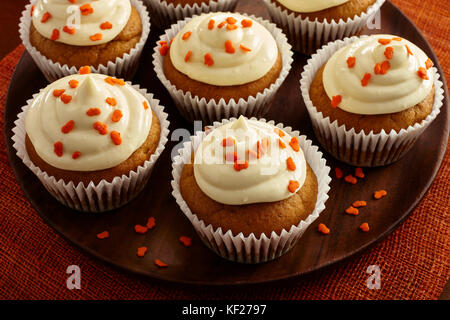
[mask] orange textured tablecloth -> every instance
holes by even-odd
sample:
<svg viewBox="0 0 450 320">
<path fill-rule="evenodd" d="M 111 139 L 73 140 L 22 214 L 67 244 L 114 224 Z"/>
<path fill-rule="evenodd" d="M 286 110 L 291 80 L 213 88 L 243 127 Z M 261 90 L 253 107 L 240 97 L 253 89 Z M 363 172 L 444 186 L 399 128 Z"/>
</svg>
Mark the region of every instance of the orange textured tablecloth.
<svg viewBox="0 0 450 320">
<path fill-rule="evenodd" d="M 21 45 L 0 62 L 0 123 L 2 127 L 0 141 L 0 299 L 175 299 L 243 299 L 247 298 L 272 299 L 435 299 L 439 297 L 445 284 L 450 279 L 450 153 L 448 148 L 440 170 L 428 193 L 416 209 L 399 228 L 383 241 L 357 257 L 305 277 L 270 285 L 261 285 L 256 288 L 206 288 L 183 286 L 145 279 L 115 270 L 85 255 L 54 232 L 38 215 L 25 198 L 17 183 L 7 158 L 3 133 L 3 117 L 6 92 L 14 68 L 24 49 Z M 394 0 L 396 4 L 409 16 L 423 32 L 436 52 L 447 79 L 449 75 L 450 1 Z M 82 273 L 82 290 L 69 290 L 66 286 L 66 268 L 73 264 L 80 266 Z M 381 267 L 382 281 L 380 290 L 369 290 L 366 286 L 366 269 L 372 263 Z"/>
</svg>

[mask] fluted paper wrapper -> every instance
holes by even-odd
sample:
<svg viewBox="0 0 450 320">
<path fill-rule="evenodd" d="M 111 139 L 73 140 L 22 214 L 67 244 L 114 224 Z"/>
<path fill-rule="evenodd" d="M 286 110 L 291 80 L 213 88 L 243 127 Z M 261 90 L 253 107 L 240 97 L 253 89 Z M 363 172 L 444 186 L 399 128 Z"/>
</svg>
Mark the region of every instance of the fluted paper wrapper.
<svg viewBox="0 0 450 320">
<path fill-rule="evenodd" d="M 301 221 L 298 225 L 294 225 L 288 230 L 283 229 L 279 235 L 273 232 L 269 235 L 262 234 L 258 239 L 253 233 L 246 237 L 241 233 L 234 235 L 231 230 L 214 229 L 211 225 L 207 225 L 192 212 L 183 198 L 180 191 L 180 179 L 184 165 L 190 162 L 194 147 L 198 147 L 206 135 L 205 132 L 199 132 L 179 150 L 179 155 L 174 158 L 172 166 L 172 179 L 173 195 L 180 208 L 192 224 L 205 245 L 219 255 L 226 259 L 243 263 L 259 263 L 275 259 L 290 250 L 297 242 L 311 223 L 318 217 L 325 207 L 325 203 L 328 198 L 329 184 L 331 180 L 329 174 L 330 170 L 317 146 L 313 146 L 311 141 L 297 131 L 292 131 L 292 127 L 284 127 L 282 123 L 275 125 L 292 136 L 297 137 L 306 160 L 316 175 L 318 182 L 318 192 L 316 205 L 314 210 L 306 219 Z M 237 119 L 233 118 L 229 120 L 225 119 L 220 122 L 214 122 L 213 129 Z M 267 123 L 274 125 L 274 120 Z M 265 118 L 258 121 L 266 122 Z"/>
<path fill-rule="evenodd" d="M 288 39 L 294 50 L 306 54 L 312 54 L 323 45 L 332 41 L 357 34 L 368 22 L 372 20 L 375 15 L 380 9 L 385 0 L 378 0 L 366 10 L 367 11 L 348 19 L 344 22 L 341 18 L 337 23 L 335 20 L 319 22 L 318 20 L 310 21 L 309 18 L 302 18 L 299 14 L 296 18 L 295 14 L 279 7 L 270 0 L 263 0 L 266 6 L 273 22 L 280 26 L 287 35 Z"/>
<path fill-rule="evenodd" d="M 18 114 L 18 118 L 15 122 L 15 126 L 12 130 L 14 134 L 12 138 L 17 155 L 30 170 L 36 175 L 47 190 L 60 202 L 69 207 L 80 211 L 93 212 L 101 212 L 111 210 L 123 206 L 134 198 L 145 186 L 149 178 L 155 163 L 164 149 L 169 131 L 169 121 L 163 107 L 159 105 L 159 100 L 155 100 L 152 94 L 147 93 L 147 89 L 141 89 L 137 84 L 132 87 L 140 92 L 148 100 L 153 111 L 157 116 L 161 125 L 161 131 L 159 143 L 155 151 L 145 163 L 134 170 L 130 171 L 128 175 L 116 176 L 111 183 L 102 179 L 97 185 L 92 182 L 87 186 L 80 182 L 76 185 L 72 182 L 65 182 L 61 179 L 57 180 L 35 165 L 30 159 L 25 145 L 26 129 L 25 125 L 26 113 L 31 104 L 38 94 L 33 95 L 33 98 L 27 101 L 27 105 L 22 108 L 22 112 Z"/>
<path fill-rule="evenodd" d="M 208 100 L 197 96 L 193 97 L 190 91 L 184 92 L 171 84 L 164 74 L 163 67 L 164 57 L 159 52 L 159 40 L 154 49 L 153 58 L 154 69 L 157 76 L 169 92 L 177 107 L 181 114 L 187 119 L 191 121 L 196 120 L 202 120 L 207 124 L 227 118 L 243 115 L 249 117 L 261 117 L 267 113 L 274 97 L 276 93 L 288 75 L 293 61 L 291 47 L 288 43 L 286 37 L 280 29 L 274 24 L 259 17 L 243 15 L 256 21 L 265 27 L 272 35 L 276 42 L 282 58 L 282 69 L 277 80 L 261 93 L 257 93 L 256 97 L 251 96 L 247 99 L 240 99 L 236 102 L 233 98 L 227 104 L 224 99 L 220 99 L 217 103 L 214 99 Z M 166 30 L 164 35 L 160 36 L 160 41 L 163 40 L 169 42 L 186 24 L 191 18 L 186 19 L 171 26 L 171 28 Z"/>
<path fill-rule="evenodd" d="M 323 147 L 336 158 L 346 163 L 356 166 L 373 167 L 386 165 L 394 162 L 398 160 L 407 153 L 419 137 L 437 116 L 443 103 L 443 85 L 439 78 L 440 76 L 436 68 L 432 68 L 434 80 L 434 87 L 435 93 L 433 107 L 431 112 L 423 121 L 398 132 L 392 130 L 388 133 L 383 130 L 376 134 L 371 131 L 368 134 L 363 131 L 356 133 L 354 128 L 347 129 L 344 125 L 339 126 L 336 119 L 332 124 L 329 117 L 324 118 L 323 114 L 316 109 L 311 100 L 309 94 L 310 86 L 317 72 L 329 59 L 333 54 L 341 48 L 351 43 L 367 36 L 347 38 L 330 43 L 317 51 L 308 61 L 301 76 L 300 85 L 303 98 L 314 128 L 315 135 Z"/>
<path fill-rule="evenodd" d="M 188 4 L 184 6 L 180 5 L 174 6 L 173 2 L 169 4 L 164 0 L 145 0 L 145 2 L 149 8 L 153 23 L 157 25 L 160 28 L 165 28 L 178 21 L 190 17 L 204 13 L 215 12 L 231 11 L 236 7 L 237 0 L 211 0 L 209 4 L 205 3 L 189 5 Z"/>
<path fill-rule="evenodd" d="M 136 72 L 141 54 L 150 32 L 150 20 L 148 12 L 141 0 L 131 0 L 131 4 L 138 12 L 140 16 L 142 24 L 142 32 L 140 40 L 135 47 L 131 49 L 129 53 L 125 53 L 122 57 L 118 57 L 113 61 L 109 61 L 106 66 L 102 64 L 95 66 L 90 66 L 93 73 L 100 73 L 126 79 L 131 79 Z M 32 21 L 30 14 L 32 5 L 38 0 L 31 0 L 31 3 L 26 6 L 19 23 L 19 29 L 20 37 L 26 49 L 48 81 L 53 82 L 58 79 L 69 75 L 78 73 L 78 69 L 74 66 L 62 65 L 58 62 L 55 62 L 41 54 L 30 42 L 30 28 Z"/>
</svg>

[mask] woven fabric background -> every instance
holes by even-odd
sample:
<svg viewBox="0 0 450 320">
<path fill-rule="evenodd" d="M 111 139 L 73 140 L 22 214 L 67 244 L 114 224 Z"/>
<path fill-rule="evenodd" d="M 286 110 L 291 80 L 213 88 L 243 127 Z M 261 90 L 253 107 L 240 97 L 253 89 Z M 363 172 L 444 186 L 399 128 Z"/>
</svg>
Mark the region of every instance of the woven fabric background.
<svg viewBox="0 0 450 320">
<path fill-rule="evenodd" d="M 0 62 L 0 123 L 2 127 L 0 141 L 0 299 L 209 299 L 243 299 L 247 298 L 260 299 L 437 299 L 450 276 L 450 153 L 448 148 L 441 168 L 429 192 L 409 218 L 394 232 L 383 241 L 357 257 L 302 278 L 276 284 L 247 288 L 212 288 L 188 287 L 145 279 L 110 268 L 99 261 L 91 259 L 63 239 L 44 223 L 25 198 L 17 183 L 7 158 L 3 133 L 3 117 L 6 92 L 14 68 L 24 49 L 21 45 Z M 450 1 L 394 0 L 396 4 L 410 17 L 423 32 L 436 52 L 447 79 L 449 75 Z M 66 267 L 73 264 L 79 265 L 82 271 L 82 290 L 67 290 L 66 285 Z M 372 264 L 380 265 L 382 273 L 382 290 L 368 290 L 365 284 L 367 278 L 366 267 Z"/>
</svg>

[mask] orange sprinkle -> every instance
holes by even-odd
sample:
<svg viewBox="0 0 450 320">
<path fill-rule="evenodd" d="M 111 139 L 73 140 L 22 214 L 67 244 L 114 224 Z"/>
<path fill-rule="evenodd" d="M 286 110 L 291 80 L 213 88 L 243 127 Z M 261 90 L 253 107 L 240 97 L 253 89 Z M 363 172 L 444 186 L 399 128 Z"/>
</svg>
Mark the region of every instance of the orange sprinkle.
<svg viewBox="0 0 450 320">
<path fill-rule="evenodd" d="M 107 101 L 105 102 L 112 106 L 116 106 L 117 104 L 117 103 L 116 99 L 115 99 L 111 97 L 107 97 L 105 101 Z"/>
<path fill-rule="evenodd" d="M 286 148 L 286 146 L 284 142 L 280 139 L 278 139 L 278 143 L 280 148 L 282 149 Z"/>
<path fill-rule="evenodd" d="M 391 41 L 391 39 L 378 39 L 378 42 L 383 45 L 386 45 L 390 43 Z"/>
<path fill-rule="evenodd" d="M 275 127 L 274 132 L 277 134 L 281 137 L 285 136 L 285 134 L 281 129 L 277 128 L 276 129 Z"/>
<path fill-rule="evenodd" d="M 137 250 L 137 256 L 140 257 L 144 257 L 147 252 L 148 248 L 147 250 L 147 247 L 143 246 L 145 247 L 139 247 Z"/>
<path fill-rule="evenodd" d="M 286 162 L 287 166 L 287 169 L 290 171 L 294 171 L 296 170 L 296 166 L 294 161 L 293 161 L 292 157 L 288 157 L 290 158 L 287 158 Z"/>
<path fill-rule="evenodd" d="M 99 108 L 91 108 L 87 110 L 86 113 L 89 116 L 95 116 L 100 114 L 101 112 Z"/>
<path fill-rule="evenodd" d="M 146 226 L 149 230 L 154 228 L 156 226 L 156 222 L 154 217 L 149 217 L 147 222 Z"/>
<path fill-rule="evenodd" d="M 169 43 L 169 46 L 172 45 L 172 44 L 174 40 L 174 38 L 172 38 Z"/>
<path fill-rule="evenodd" d="M 53 92 L 53 96 L 58 97 L 60 97 L 65 91 L 65 89 L 55 89 Z"/>
<path fill-rule="evenodd" d="M 148 103 L 146 102 L 148 101 L 143 101 L 143 106 L 146 111 L 149 107 Z"/>
<path fill-rule="evenodd" d="M 66 134 L 73 130 L 73 129 L 75 125 L 75 124 L 74 120 L 72 120 L 68 121 L 63 127 L 62 125 L 61 132 L 65 134 Z"/>
<path fill-rule="evenodd" d="M 32 18 L 34 10 L 35 6 L 33 4 L 30 11 L 30 15 Z"/>
<path fill-rule="evenodd" d="M 227 24 L 227 29 L 230 30 L 234 30 L 238 28 L 239 27 L 234 24 Z"/>
<path fill-rule="evenodd" d="M 400 37 L 395 37 L 393 38 L 392 39 L 392 40 L 397 41 L 402 41 L 402 38 Z"/>
<path fill-rule="evenodd" d="M 225 40 L 225 51 L 230 54 L 234 54 L 235 52 L 235 48 L 231 40 L 227 40 L 226 42 Z"/>
<path fill-rule="evenodd" d="M 413 54 L 407 45 L 405 45 L 408 55 L 413 55 Z"/>
<path fill-rule="evenodd" d="M 356 184 L 357 183 L 357 179 L 352 175 L 348 175 L 344 177 L 345 182 L 347 182 L 352 184 Z"/>
<path fill-rule="evenodd" d="M 378 200 L 386 196 L 387 195 L 387 191 L 385 190 L 377 190 L 379 191 L 375 191 L 373 196 L 374 198 L 374 199 Z"/>
<path fill-rule="evenodd" d="M 244 163 L 241 163 L 235 162 L 233 168 L 234 166 L 234 170 L 239 171 L 244 170 L 242 169 L 247 169 L 249 165 L 247 161 L 244 161 Z"/>
<path fill-rule="evenodd" d="M 417 71 L 418 76 L 424 80 L 429 80 L 429 77 L 428 77 L 426 69 L 423 67 L 419 67 L 418 72 Z"/>
<path fill-rule="evenodd" d="M 335 168 L 335 175 L 337 179 L 341 179 L 343 177 L 343 173 L 341 169 L 339 168 Z"/>
<path fill-rule="evenodd" d="M 330 230 L 325 224 L 321 223 L 318 226 L 318 231 L 325 235 L 328 235 L 330 232 Z"/>
<path fill-rule="evenodd" d="M 75 151 L 72 155 L 72 157 L 74 160 L 80 157 L 81 156 L 81 152 L 79 151 Z"/>
<path fill-rule="evenodd" d="M 294 151 L 298 152 L 300 150 L 299 143 L 297 137 L 292 137 L 291 142 L 290 140 L 289 144 Z"/>
<path fill-rule="evenodd" d="M 160 40 L 162 41 L 159 41 L 159 45 L 161 46 L 165 44 L 166 45 L 168 45 L 168 42 L 164 40 Z"/>
<path fill-rule="evenodd" d="M 222 146 L 224 147 L 233 146 L 235 143 L 235 139 L 234 139 L 231 137 L 227 137 L 222 140 Z"/>
<path fill-rule="evenodd" d="M 113 85 L 117 84 L 122 86 L 126 84 L 125 83 L 123 80 L 111 77 L 106 77 L 105 80 L 108 84 Z"/>
<path fill-rule="evenodd" d="M 227 23 L 224 21 L 222 22 L 218 25 L 218 28 L 220 29 Z"/>
<path fill-rule="evenodd" d="M 366 201 L 360 200 L 353 202 L 352 206 L 356 208 L 361 207 L 365 207 L 367 205 Z"/>
<path fill-rule="evenodd" d="M 359 178 L 364 178 L 365 176 L 364 172 L 363 172 L 362 168 L 358 167 L 356 168 L 355 169 L 355 176 Z"/>
<path fill-rule="evenodd" d="M 51 40 L 55 41 L 59 39 L 60 33 L 58 29 L 55 29 L 52 31 Z"/>
<path fill-rule="evenodd" d="M 375 67 L 374 68 L 374 73 L 377 74 L 381 74 L 381 65 L 380 63 L 376 63 Z"/>
<path fill-rule="evenodd" d="M 63 29 L 63 31 L 69 34 L 74 34 L 75 32 L 75 28 L 72 28 L 68 26 L 64 26 Z"/>
<path fill-rule="evenodd" d="M 162 56 L 164 56 L 168 53 L 169 47 L 167 44 L 163 44 L 159 49 L 159 51 Z"/>
<path fill-rule="evenodd" d="M 269 145 L 269 140 L 268 138 L 264 138 L 260 140 L 262 141 L 257 141 L 257 146 L 258 158 L 266 153 Z"/>
<path fill-rule="evenodd" d="M 335 95 L 337 96 L 333 96 L 331 102 L 331 106 L 334 108 L 339 107 L 337 106 L 341 103 L 342 99 L 342 96 L 340 95 Z"/>
<path fill-rule="evenodd" d="M 79 69 L 79 74 L 90 74 L 91 72 L 90 66 L 84 66 Z"/>
<path fill-rule="evenodd" d="M 237 154 L 236 152 L 227 152 L 225 156 L 225 160 L 228 162 L 230 162 L 234 163 L 238 159 Z M 250 149 L 249 152 L 251 151 Z M 249 154 L 250 156 L 250 153 Z"/>
<path fill-rule="evenodd" d="M 81 12 L 82 15 L 88 15 L 93 13 L 94 11 L 94 9 L 92 8 L 90 4 L 85 4 L 79 7 L 79 8 Z"/>
<path fill-rule="evenodd" d="M 91 40 L 94 41 L 98 41 L 102 39 L 102 35 L 101 33 L 97 33 L 91 36 L 90 37 Z"/>
<path fill-rule="evenodd" d="M 380 72 L 382 75 L 386 74 L 389 69 L 390 69 L 390 65 L 389 61 L 386 60 L 381 63 L 381 68 Z"/>
<path fill-rule="evenodd" d="M 100 29 L 104 30 L 108 29 L 112 29 L 113 25 L 109 22 L 107 21 L 101 24 L 100 25 Z"/>
<path fill-rule="evenodd" d="M 215 20 L 211 19 L 210 21 L 209 19 L 208 25 L 208 29 L 212 30 L 213 29 L 215 24 Z"/>
<path fill-rule="evenodd" d="M 63 153 L 63 146 L 62 142 L 58 141 L 59 142 L 54 143 L 54 152 L 58 157 L 62 157 Z"/>
<path fill-rule="evenodd" d="M 204 57 L 204 64 L 209 65 L 207 66 L 212 66 L 214 63 L 214 61 L 210 53 L 206 53 Z"/>
<path fill-rule="evenodd" d="M 394 48 L 389 46 L 388 48 L 387 46 L 384 52 L 384 54 L 387 59 L 391 59 L 393 58 Z"/>
<path fill-rule="evenodd" d="M 352 215 L 357 215 L 359 214 L 359 210 L 352 206 L 351 206 L 345 210 L 346 213 Z"/>
<path fill-rule="evenodd" d="M 72 88 L 76 88 L 78 86 L 79 82 L 77 80 L 73 79 L 69 81 L 69 86 Z"/>
<path fill-rule="evenodd" d="M 185 56 L 184 61 L 187 62 L 189 61 L 192 55 L 192 51 L 188 51 Z"/>
<path fill-rule="evenodd" d="M 434 66 L 434 64 L 431 59 L 428 58 L 425 63 L 426 69 L 428 69 Z"/>
<path fill-rule="evenodd" d="M 70 103 L 72 99 L 72 96 L 64 94 L 62 94 L 60 98 L 61 98 L 62 102 L 66 104 Z"/>
<path fill-rule="evenodd" d="M 238 21 L 236 19 L 232 17 L 228 17 L 226 20 L 228 24 L 234 24 Z"/>
<path fill-rule="evenodd" d="M 370 229 L 368 223 L 364 222 L 366 223 L 362 223 L 359 228 L 364 232 L 368 232 Z"/>
<path fill-rule="evenodd" d="M 180 242 L 186 247 L 190 247 L 192 243 L 192 239 L 188 237 L 184 236 L 181 236 L 179 239 Z"/>
<path fill-rule="evenodd" d="M 113 114 L 112 115 L 112 121 L 114 122 L 119 122 L 123 115 L 121 111 L 122 110 L 114 110 Z"/>
<path fill-rule="evenodd" d="M 100 233 L 99 233 L 96 235 L 98 239 L 105 239 L 110 237 L 108 236 L 110 236 L 108 231 L 104 231 Z"/>
<path fill-rule="evenodd" d="M 148 230 L 149 229 L 145 226 L 143 226 L 138 224 L 134 226 L 135 232 L 139 234 L 145 234 Z"/>
<path fill-rule="evenodd" d="M 290 180 L 289 182 L 288 189 L 291 193 L 295 193 L 300 186 L 299 182 L 294 180 Z"/>
<path fill-rule="evenodd" d="M 191 31 L 187 31 L 189 32 L 184 33 L 182 37 L 182 40 L 186 40 L 191 36 L 192 32 Z"/>
<path fill-rule="evenodd" d="M 120 133 L 117 131 L 112 131 L 110 135 L 112 140 L 115 145 L 120 145 L 122 142 L 122 138 L 121 140 Z"/>
<path fill-rule="evenodd" d="M 159 267 L 159 268 L 163 268 L 168 267 L 168 265 L 159 259 L 156 259 L 155 261 L 155 265 Z"/>
<path fill-rule="evenodd" d="M 361 81 L 361 85 L 363 86 L 367 86 L 371 77 L 371 74 L 369 73 L 365 73 L 363 79 Z"/>
<path fill-rule="evenodd" d="M 93 124 L 93 128 L 99 132 L 99 134 L 104 135 L 106 135 L 108 132 L 107 125 L 103 123 L 98 121 Z"/>
<path fill-rule="evenodd" d="M 356 58 L 357 57 L 351 56 L 347 58 L 347 62 L 348 68 L 353 68 L 355 66 Z"/>
<path fill-rule="evenodd" d="M 246 52 L 250 52 L 251 50 L 251 49 L 241 44 L 240 45 L 240 49 Z"/>
<path fill-rule="evenodd" d="M 49 12 L 45 12 L 42 17 L 41 19 L 41 23 L 45 23 L 51 18 L 51 14 Z"/>
<path fill-rule="evenodd" d="M 69 0 L 69 2 L 71 2 L 73 4 L 77 3 L 76 2 L 76 0 Z"/>
<path fill-rule="evenodd" d="M 252 25 L 252 21 L 248 19 L 245 19 L 241 21 L 241 24 L 243 28 L 251 27 Z"/>
</svg>

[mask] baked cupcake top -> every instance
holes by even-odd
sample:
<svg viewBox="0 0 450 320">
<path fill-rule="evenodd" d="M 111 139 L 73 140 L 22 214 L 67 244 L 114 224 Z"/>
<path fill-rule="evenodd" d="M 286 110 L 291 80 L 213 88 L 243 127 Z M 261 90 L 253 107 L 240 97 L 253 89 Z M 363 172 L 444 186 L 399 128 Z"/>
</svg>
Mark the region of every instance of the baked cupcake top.
<svg viewBox="0 0 450 320">
<path fill-rule="evenodd" d="M 244 204 L 279 201 L 290 197 L 300 189 L 306 179 L 306 160 L 296 137 L 292 137 L 282 130 L 268 123 L 255 120 L 249 120 L 242 116 L 238 120 L 225 124 L 213 130 L 205 137 L 195 153 L 194 164 L 194 174 L 197 184 L 204 193 L 217 202 L 230 205 L 240 205 Z"/>
<path fill-rule="evenodd" d="M 49 164 L 59 169 L 77 171 L 92 171 L 110 168 L 115 166 L 126 160 L 131 154 L 141 146 L 148 136 L 152 121 L 152 111 L 146 98 L 124 81 L 104 75 L 87 73 L 68 76 L 55 81 L 42 90 L 35 98 L 27 112 L 26 119 L 26 131 L 38 155 Z M 86 68 L 81 68 L 82 72 L 86 72 Z"/>
<path fill-rule="evenodd" d="M 129 20 L 131 13 L 131 4 L 129 0 L 39 0 L 32 10 L 32 21 L 34 26 L 41 35 L 49 39 L 70 45 L 83 46 L 88 46 L 106 43 L 114 39 L 123 29 Z"/>
<path fill-rule="evenodd" d="M 276 0 L 285 7 L 292 11 L 297 12 L 304 12 L 304 13 L 320 11 L 326 9 L 336 6 L 340 5 L 349 1 L 350 0 Z"/>
<path fill-rule="evenodd" d="M 211 13 L 197 16 L 190 20 L 174 38 L 170 48 L 170 58 L 175 68 L 192 79 L 208 84 L 221 86 L 240 85 L 257 80 L 265 75 L 274 65 L 278 56 L 278 48 L 275 40 L 269 31 L 253 19 L 234 13 Z"/>
<path fill-rule="evenodd" d="M 386 114 L 400 112 L 413 106 L 422 101 L 429 93 L 433 85 L 434 72 L 431 68 L 433 63 L 422 50 L 406 39 L 391 35 L 380 34 L 362 38 L 338 50 L 327 62 L 323 74 L 323 84 L 326 92 L 331 101 L 332 107 L 338 107 L 350 113 L 367 115 Z"/>
</svg>

